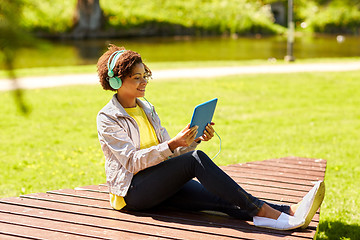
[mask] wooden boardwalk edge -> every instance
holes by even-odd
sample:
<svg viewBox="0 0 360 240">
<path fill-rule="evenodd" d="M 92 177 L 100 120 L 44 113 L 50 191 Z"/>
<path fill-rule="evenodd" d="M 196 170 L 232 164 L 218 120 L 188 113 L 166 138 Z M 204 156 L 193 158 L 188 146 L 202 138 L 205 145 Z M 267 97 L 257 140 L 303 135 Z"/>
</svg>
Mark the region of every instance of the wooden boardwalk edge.
<svg viewBox="0 0 360 240">
<path fill-rule="evenodd" d="M 110 206 L 107 185 L 102 184 L 80 187 L 73 189 L 63 189 L 8 198 L 0 199 L 0 239 L 119 239 L 261 239 L 313 239 L 319 222 L 319 211 L 314 217 L 308 228 L 304 230 L 286 231 L 279 231 L 254 227 L 253 223 L 221 215 L 198 212 L 190 212 L 171 209 L 156 209 L 144 212 L 129 212 L 115 211 Z M 292 157 L 283 158 L 229 165 L 221 168 L 245 189 L 252 194 L 267 201 L 277 203 L 290 204 L 298 202 L 313 186 L 312 182 L 324 179 L 326 167 L 326 160 L 320 159 Z"/>
</svg>

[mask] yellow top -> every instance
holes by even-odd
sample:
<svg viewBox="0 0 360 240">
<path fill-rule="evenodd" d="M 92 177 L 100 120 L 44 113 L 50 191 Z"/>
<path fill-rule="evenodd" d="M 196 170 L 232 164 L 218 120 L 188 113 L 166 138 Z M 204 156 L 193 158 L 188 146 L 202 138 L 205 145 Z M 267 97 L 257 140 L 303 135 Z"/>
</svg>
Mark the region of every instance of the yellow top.
<svg viewBox="0 0 360 240">
<path fill-rule="evenodd" d="M 143 109 L 136 105 L 136 107 L 132 108 L 125 108 L 125 110 L 136 122 L 139 128 L 140 136 L 140 149 L 144 149 L 159 144 L 155 131 L 153 127 L 149 121 Z M 123 197 L 115 195 L 111 193 L 110 194 L 110 203 L 113 208 L 117 210 L 119 210 L 126 206 L 126 203 Z"/>
</svg>

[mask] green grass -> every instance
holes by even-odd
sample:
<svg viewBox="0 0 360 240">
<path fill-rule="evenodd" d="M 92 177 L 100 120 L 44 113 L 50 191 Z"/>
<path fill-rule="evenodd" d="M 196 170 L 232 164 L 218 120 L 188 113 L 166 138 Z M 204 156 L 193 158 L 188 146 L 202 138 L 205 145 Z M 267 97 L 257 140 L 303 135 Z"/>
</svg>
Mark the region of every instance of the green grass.
<svg viewBox="0 0 360 240">
<path fill-rule="evenodd" d="M 152 70 L 173 69 L 189 68 L 208 67 L 250 66 L 259 65 L 270 65 L 289 64 L 281 60 L 276 60 L 276 62 L 272 62 L 267 60 L 262 60 L 258 59 L 256 60 L 241 60 L 231 61 L 227 60 L 217 61 L 177 61 L 155 62 L 147 62 L 147 64 Z M 90 65 L 82 65 L 49 67 L 33 68 L 23 68 L 15 69 L 16 76 L 23 78 L 23 77 L 44 76 L 56 75 L 77 74 L 92 73 L 96 74 L 96 64 Z M 293 64 L 300 64 L 323 63 L 340 63 L 360 61 L 360 57 L 348 57 L 346 58 L 321 58 L 301 59 L 297 59 Z M 0 80 L 3 79 L 8 78 L 8 71 L 0 69 Z"/>
<path fill-rule="evenodd" d="M 223 61 L 182 61 L 152 62 L 146 63 L 152 70 L 171 69 L 187 68 L 210 67 L 237 66 L 245 66 L 265 64 L 280 64 L 285 62 L 281 60 L 276 63 L 271 63 L 266 60 L 247 60 L 229 61 L 225 60 Z M 23 68 L 15 69 L 16 76 L 23 77 L 41 76 L 73 74 L 96 73 L 96 63 L 91 65 L 86 65 L 64 66 L 53 67 L 31 68 Z M 8 77 L 8 72 L 5 70 L 0 70 L 0 80 Z M 334 58 L 337 59 L 332 61 L 340 60 L 338 61 L 355 61 L 354 58 Z M 331 61 L 331 59 L 328 60 Z M 313 61 L 316 62 L 316 60 Z"/>
<path fill-rule="evenodd" d="M 200 80 L 184 79 L 148 83 L 147 98 L 155 105 L 164 125 L 172 137 L 189 122 L 194 105 L 215 97 L 220 98 L 214 119 L 216 129 L 222 139 L 222 153 L 214 160 L 220 165 L 288 156 L 315 157 L 328 160 L 326 176 L 326 195 L 321 211 L 318 239 L 358 239 L 360 223 L 360 197 L 358 185 L 360 181 L 360 156 L 359 143 L 360 121 L 360 72 L 275 74 L 234 76 Z M 51 189 L 68 188 L 105 182 L 104 169 L 104 161 L 97 138 L 95 117 L 97 113 L 111 98 L 112 92 L 103 92 L 99 86 L 74 86 L 37 90 L 26 90 L 24 96 L 26 103 L 32 110 L 26 117 L 18 112 L 12 92 L 0 92 L 0 107 L 2 114 L 0 121 L 0 161 L 1 167 L 0 184 L 0 196 L 4 197 L 35 192 L 44 192 Z M 215 140 L 199 145 L 211 156 L 217 154 L 219 141 Z"/>
</svg>

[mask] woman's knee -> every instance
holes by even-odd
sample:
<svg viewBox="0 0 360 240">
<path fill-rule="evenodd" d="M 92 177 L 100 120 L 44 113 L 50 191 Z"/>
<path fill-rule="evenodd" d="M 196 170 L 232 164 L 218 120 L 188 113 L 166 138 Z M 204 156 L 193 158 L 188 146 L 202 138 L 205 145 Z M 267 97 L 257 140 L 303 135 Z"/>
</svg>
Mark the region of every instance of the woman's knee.
<svg viewBox="0 0 360 240">
<path fill-rule="evenodd" d="M 200 158 L 206 158 L 204 157 L 208 158 L 207 154 L 201 150 L 194 150 L 193 153 L 194 154 L 198 156 Z"/>
<path fill-rule="evenodd" d="M 181 164 L 183 166 L 187 169 L 195 169 L 199 164 L 203 169 L 204 167 L 204 165 L 208 165 L 208 164 L 213 161 L 202 151 L 200 150 L 196 150 L 185 153 L 177 158 L 174 158 L 174 161 L 178 160 Z"/>
<path fill-rule="evenodd" d="M 193 157 L 201 159 L 210 159 L 207 154 L 200 150 L 196 150 L 192 152 Z"/>
<path fill-rule="evenodd" d="M 205 154 L 202 150 L 196 150 L 192 152 L 192 156 L 197 160 L 197 162 L 201 163 L 206 162 L 213 161 L 207 156 L 206 152 Z"/>
</svg>

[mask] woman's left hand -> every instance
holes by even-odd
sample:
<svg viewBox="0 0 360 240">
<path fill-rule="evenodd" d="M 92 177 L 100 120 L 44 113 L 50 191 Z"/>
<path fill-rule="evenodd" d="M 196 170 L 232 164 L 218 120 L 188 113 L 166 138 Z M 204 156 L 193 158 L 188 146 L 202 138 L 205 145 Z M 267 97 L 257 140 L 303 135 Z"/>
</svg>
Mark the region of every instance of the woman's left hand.
<svg viewBox="0 0 360 240">
<path fill-rule="evenodd" d="M 202 136 L 196 139 L 195 138 L 195 142 L 199 142 L 200 140 L 203 141 L 209 141 L 214 135 L 215 130 L 214 130 L 212 126 L 216 124 L 212 122 L 206 126 L 204 132 Z"/>
</svg>

